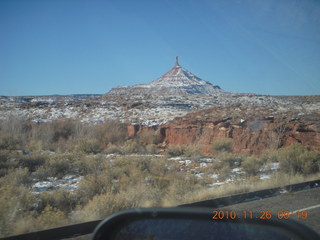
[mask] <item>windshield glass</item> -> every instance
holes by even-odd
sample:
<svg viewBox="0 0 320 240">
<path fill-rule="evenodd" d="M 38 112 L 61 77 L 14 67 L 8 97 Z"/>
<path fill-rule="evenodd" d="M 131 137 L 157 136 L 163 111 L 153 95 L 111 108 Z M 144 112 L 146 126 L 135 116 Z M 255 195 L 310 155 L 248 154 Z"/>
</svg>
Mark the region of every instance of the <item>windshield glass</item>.
<svg viewBox="0 0 320 240">
<path fill-rule="evenodd" d="M 319 232 L 319 188 L 313 188 L 316 183 L 285 187 L 292 184 L 320 179 L 320 2 L 311 0 L 265 1 L 238 0 L 226 1 L 191 0 L 187 1 L 99 1 L 79 0 L 38 1 L 1 0 L 0 6 L 0 237 L 20 234 L 101 219 L 123 209 L 138 207 L 161 207 L 176 206 L 268 189 L 278 189 L 268 192 L 240 196 L 241 203 L 233 198 L 224 198 L 214 205 L 205 205 L 224 219 L 232 209 L 238 216 L 250 218 L 253 212 L 275 219 L 293 218 Z"/>
</svg>

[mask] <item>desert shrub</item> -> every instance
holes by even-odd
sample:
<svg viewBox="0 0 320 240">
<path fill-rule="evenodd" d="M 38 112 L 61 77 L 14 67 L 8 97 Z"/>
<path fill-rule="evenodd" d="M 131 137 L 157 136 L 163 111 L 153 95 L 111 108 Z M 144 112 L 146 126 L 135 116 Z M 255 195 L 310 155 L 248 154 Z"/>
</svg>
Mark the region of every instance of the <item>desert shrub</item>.
<svg viewBox="0 0 320 240">
<path fill-rule="evenodd" d="M 11 150 L 15 150 L 20 148 L 21 140 L 16 136 L 12 134 L 6 133 L 8 134 L 1 135 L 0 138 L 0 149 Z"/>
<path fill-rule="evenodd" d="M 62 152 L 73 150 L 73 146 L 69 146 L 69 144 L 73 144 L 75 142 L 69 140 L 75 139 L 88 138 L 92 138 L 92 134 L 94 126 L 87 125 L 77 120 L 67 119 L 62 119 L 50 122 L 38 123 L 29 123 L 29 130 L 25 137 L 29 138 L 25 149 L 33 151 L 34 149 L 38 150 L 40 146 L 44 151 L 49 149 L 54 151 L 58 150 Z"/>
<path fill-rule="evenodd" d="M 231 173 L 231 168 L 228 166 L 223 166 L 219 171 L 219 175 L 218 177 L 219 181 L 223 181 L 227 180 L 230 177 Z"/>
<path fill-rule="evenodd" d="M 6 177 L 11 180 L 8 181 L 12 184 L 20 185 L 29 186 L 31 182 L 30 174 L 27 168 L 18 168 L 20 169 L 15 169 L 9 170 L 8 175 L 7 173 Z"/>
<path fill-rule="evenodd" d="M 73 132 L 72 136 L 77 139 L 85 137 L 91 138 L 95 138 L 96 137 L 95 134 L 96 125 L 95 125 L 88 123 L 84 123 L 79 120 L 73 120 Z"/>
<path fill-rule="evenodd" d="M 25 147 L 25 150 L 29 152 L 39 152 L 45 149 L 45 147 L 42 141 L 43 140 L 32 140 L 28 142 Z"/>
<path fill-rule="evenodd" d="M 113 120 L 115 121 L 108 121 L 98 125 L 95 128 L 95 138 L 96 138 L 104 145 L 102 146 L 106 146 L 109 144 L 114 144 L 118 145 L 123 143 L 126 140 L 127 136 L 127 126 L 121 122 L 117 121 Z"/>
<path fill-rule="evenodd" d="M 241 164 L 242 167 L 246 173 L 250 176 L 254 176 L 258 174 L 259 172 L 259 170 L 262 166 L 261 160 L 254 156 L 249 156 L 248 158 L 247 156 Z"/>
<path fill-rule="evenodd" d="M 172 202 L 170 203 L 173 204 L 180 204 L 185 203 L 193 199 L 194 192 L 201 188 L 200 184 L 199 184 L 197 179 L 194 177 L 190 176 L 190 177 L 178 179 L 171 181 L 168 187 L 167 193 L 165 197 L 166 201 Z"/>
<path fill-rule="evenodd" d="M 43 155 L 38 154 L 34 155 L 26 156 L 21 156 L 19 160 L 19 166 L 24 168 L 28 168 L 30 172 L 32 172 L 36 171 L 36 169 L 45 164 L 46 160 L 48 157 L 47 155 Z"/>
<path fill-rule="evenodd" d="M 152 144 L 156 144 L 160 143 L 160 139 L 159 136 L 155 130 L 151 129 L 147 129 L 147 130 L 142 131 L 140 135 L 139 133 L 138 139 L 140 143 L 145 145 Z"/>
<path fill-rule="evenodd" d="M 212 168 L 214 171 L 217 170 L 222 169 L 224 165 L 224 163 L 219 159 L 215 158 L 212 162 Z"/>
<path fill-rule="evenodd" d="M 83 175 L 98 173 L 102 172 L 103 171 L 108 168 L 108 162 L 105 161 L 105 159 L 102 155 L 96 154 L 98 155 L 85 155 L 79 154 L 81 155 L 77 155 L 73 156 L 74 159 L 72 165 L 73 172 Z"/>
<path fill-rule="evenodd" d="M 130 139 L 125 142 L 124 143 L 121 149 L 122 149 L 123 152 L 128 153 L 134 153 L 143 152 L 143 146 L 135 139 Z"/>
<path fill-rule="evenodd" d="M 281 171 L 292 174 L 310 174 L 318 172 L 320 169 L 320 152 L 314 152 L 310 151 L 300 144 L 294 144 L 286 148 L 280 149 L 278 152 L 278 160 L 280 163 L 280 167 Z"/>
<path fill-rule="evenodd" d="M 109 154 L 116 153 L 121 154 L 122 152 L 120 147 L 116 145 L 112 144 L 108 144 L 106 150 L 105 148 L 105 152 Z"/>
<path fill-rule="evenodd" d="M 152 174 L 156 174 L 158 175 L 163 173 L 167 173 L 165 163 L 166 162 L 162 160 L 164 159 L 158 159 L 150 157 L 139 157 L 132 160 L 132 161 L 137 168 L 143 173 Z"/>
<path fill-rule="evenodd" d="M 41 212 L 41 213 L 38 217 L 34 218 L 34 223 L 37 229 L 47 229 L 56 227 L 61 226 L 63 226 L 67 224 L 67 219 L 65 213 L 49 205 Z"/>
<path fill-rule="evenodd" d="M 76 207 L 77 201 L 76 195 L 64 189 L 60 189 L 55 191 L 49 192 L 44 192 L 39 195 L 39 201 L 37 205 L 37 211 L 42 212 L 46 207 L 50 206 L 61 211 L 65 213 L 69 213 Z"/>
<path fill-rule="evenodd" d="M 222 163 L 222 167 L 224 166 L 229 167 L 229 168 L 234 166 L 236 162 L 241 162 L 242 160 L 241 156 L 238 156 L 234 154 L 227 152 L 220 152 L 216 157 L 217 161 L 220 161 Z"/>
<path fill-rule="evenodd" d="M 151 129 L 151 131 L 142 131 L 141 134 L 139 134 L 138 138 L 140 143 L 143 144 L 153 144 L 154 142 L 154 133 Z"/>
<path fill-rule="evenodd" d="M 29 131 L 29 122 L 22 118 L 22 117 L 15 116 L 11 116 L 9 117 L 5 118 L 7 119 L 0 120 L 0 134 L 3 135 L 8 134 L 13 136 L 20 137 L 24 134 Z"/>
<path fill-rule="evenodd" d="M 197 145 L 187 145 L 189 146 L 185 146 L 184 152 L 183 155 L 187 157 L 198 157 L 202 155 L 200 149 L 201 148 Z"/>
<path fill-rule="evenodd" d="M 118 179 L 119 183 L 123 190 L 124 189 L 128 187 L 128 186 L 136 183 L 140 181 L 143 177 L 143 175 L 141 169 L 148 168 L 148 164 L 144 159 L 144 158 L 139 159 L 139 157 L 127 157 L 123 156 L 125 157 L 120 157 L 115 159 L 112 163 L 111 172 L 113 179 Z"/>
<path fill-rule="evenodd" d="M 198 157 L 202 155 L 200 150 L 200 146 L 198 145 L 169 145 L 169 146 L 167 149 L 167 155 L 170 157 L 180 156 L 193 157 Z"/>
<path fill-rule="evenodd" d="M 99 143 L 97 139 L 89 138 L 91 139 L 85 138 L 81 139 L 79 141 L 78 149 L 84 153 L 88 154 L 92 153 L 95 154 L 101 152 L 101 148 Z"/>
<path fill-rule="evenodd" d="M 34 212 L 21 212 L 19 210 L 15 217 L 11 224 L 4 229 L 8 230 L 2 235 L 14 235 L 41 230 L 63 226 L 69 223 L 69 220 L 63 212 L 48 205 L 39 215 L 34 214 Z"/>
<path fill-rule="evenodd" d="M 75 130 L 74 125 L 75 127 L 75 123 L 73 120 L 69 119 L 64 119 L 66 120 L 58 120 L 54 121 L 51 123 L 53 127 L 53 141 L 58 141 L 60 138 L 67 139 L 73 134 L 74 134 Z"/>
<path fill-rule="evenodd" d="M 212 148 L 214 153 L 229 152 L 233 151 L 232 150 L 232 139 L 230 138 L 216 138 L 218 139 L 213 139 L 212 144 Z"/>
<path fill-rule="evenodd" d="M 22 214 L 26 213 L 33 209 L 35 201 L 35 196 L 29 192 L 27 188 L 17 185 L 21 180 L 15 178 L 18 176 L 12 176 L 16 173 L 9 173 L 8 175 L 0 179 L 0 193 L 1 191 L 0 198 L 0 236 L 8 235 L 13 233 L 16 225 L 15 225 L 18 220 L 21 219 Z"/>
<path fill-rule="evenodd" d="M 67 139 L 63 138 L 60 138 L 54 142 L 53 142 L 49 145 L 49 149 L 54 152 L 59 153 L 64 153 L 68 152 L 79 151 L 78 144 L 79 141 L 78 141 L 72 137 L 71 137 Z"/>
<path fill-rule="evenodd" d="M 168 156 L 171 157 L 180 156 L 184 154 L 185 153 L 185 149 L 184 146 L 180 145 L 168 145 L 170 146 L 166 149 L 168 150 L 166 151 Z"/>
<path fill-rule="evenodd" d="M 157 153 L 157 148 L 158 150 L 157 145 L 153 144 L 149 144 L 145 146 L 145 152 L 149 154 L 153 154 Z"/>
<path fill-rule="evenodd" d="M 34 143 L 35 145 L 36 143 L 36 148 L 39 140 L 39 143 L 41 140 L 43 150 L 45 150 L 49 149 L 51 144 L 52 144 L 54 135 L 54 128 L 52 123 L 50 122 L 44 122 L 46 123 L 42 123 L 36 124 L 38 123 L 34 123 L 30 126 L 32 127 L 29 134 L 29 141 L 27 144 L 26 149 L 31 148 L 31 151 Z M 33 141 L 33 145 L 29 143 Z"/>
<path fill-rule="evenodd" d="M 133 203 L 133 199 L 127 193 L 124 192 L 115 194 L 109 193 L 100 194 L 95 196 L 80 210 L 74 213 L 73 217 L 81 220 L 82 221 L 87 221 L 101 219 L 106 217 L 111 214 L 127 208 L 135 207 Z"/>
<path fill-rule="evenodd" d="M 113 160 L 110 173 L 112 175 L 113 183 L 113 188 L 123 191 L 132 188 L 136 189 L 136 185 L 143 183 L 147 184 L 160 191 L 166 188 L 170 182 L 170 181 L 174 179 L 173 174 L 175 171 L 172 169 L 168 170 L 166 159 L 155 159 L 148 157 L 119 157 Z"/>
<path fill-rule="evenodd" d="M 8 150 L 0 150 L 0 177 L 1 177 L 7 174 L 9 169 L 12 169 L 18 167 L 18 162 L 17 158 L 21 157 L 20 156 L 20 155 Z"/>
<path fill-rule="evenodd" d="M 319 152 L 315 152 L 307 151 L 301 156 L 301 160 L 304 164 L 303 165 L 303 173 L 304 175 L 316 173 L 320 171 L 320 154 Z"/>
<path fill-rule="evenodd" d="M 20 117 L 13 116 L 9 116 L 9 117 L 0 120 L 0 130 L 2 134 L 5 133 L 10 133 L 14 135 L 21 133 L 22 119 L 18 118 Z"/>
<path fill-rule="evenodd" d="M 38 170 L 32 174 L 37 177 L 35 178 L 41 179 L 49 177 L 55 177 L 60 178 L 66 175 L 67 174 L 77 174 L 81 172 L 80 166 L 81 167 L 85 169 L 87 165 L 83 163 L 83 157 L 82 155 L 75 153 L 57 153 L 55 154 L 46 156 L 46 159 L 45 164 L 36 169 Z M 83 164 L 81 165 L 82 162 Z"/>
<path fill-rule="evenodd" d="M 82 179 L 77 190 L 76 189 L 76 193 L 78 200 L 81 204 L 85 204 L 86 203 L 96 195 L 98 195 L 103 194 L 108 192 L 112 192 L 113 186 L 113 182 L 112 175 L 107 171 L 102 171 L 104 172 L 89 174 Z"/>
<path fill-rule="evenodd" d="M 69 173 L 70 173 L 71 169 L 72 169 L 71 164 L 72 163 L 68 162 L 68 159 L 59 158 L 53 157 L 55 158 L 50 158 L 50 159 L 46 165 L 44 167 L 46 170 L 47 176 L 55 177 L 60 178 Z"/>
<path fill-rule="evenodd" d="M 180 166 L 178 164 L 174 163 L 168 164 L 168 162 L 164 159 L 155 159 L 155 160 L 151 162 L 150 171 L 150 172 L 147 177 L 151 177 L 152 181 L 151 186 L 152 184 L 152 187 L 159 190 L 160 191 L 166 191 L 167 188 L 172 180 L 174 180 L 177 176 L 176 177 L 177 170 Z"/>
<path fill-rule="evenodd" d="M 265 162 L 279 162 L 278 155 L 278 151 L 280 150 L 276 150 L 272 149 L 271 150 L 267 150 L 261 155 L 261 159 Z"/>
</svg>

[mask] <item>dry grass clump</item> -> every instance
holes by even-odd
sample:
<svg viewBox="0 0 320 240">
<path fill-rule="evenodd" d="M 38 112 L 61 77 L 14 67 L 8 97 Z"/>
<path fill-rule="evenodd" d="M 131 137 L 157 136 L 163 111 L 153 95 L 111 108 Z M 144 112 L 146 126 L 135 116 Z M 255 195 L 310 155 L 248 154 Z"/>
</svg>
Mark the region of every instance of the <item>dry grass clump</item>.
<svg viewBox="0 0 320 240">
<path fill-rule="evenodd" d="M 88 153 L 97 153 L 107 148 L 109 144 L 120 146 L 127 140 L 127 129 L 126 125 L 117 121 L 108 121 L 104 123 L 93 125 L 82 123 L 80 121 L 71 119 L 64 119 L 41 123 L 36 123 L 17 118 L 12 119 L 0 120 L 0 149 L 13 150 L 24 150 L 30 152 L 45 150 L 58 151 L 62 152 L 78 150 Z"/>
<path fill-rule="evenodd" d="M 48 229 L 61 226 L 68 224 L 68 220 L 65 214 L 61 211 L 50 206 L 47 206 L 42 212 L 40 215 L 31 214 L 27 214 L 21 215 L 11 227 L 11 233 L 15 235 L 24 233 L 28 232 L 32 232 L 44 229 Z"/>
<path fill-rule="evenodd" d="M 118 146 L 114 144 L 108 144 L 105 150 L 106 153 L 109 154 L 116 154 L 114 153 L 118 154 L 122 153 L 121 147 Z"/>
<path fill-rule="evenodd" d="M 189 157 L 198 157 L 202 156 L 201 149 L 200 151 L 200 146 L 198 145 L 189 145 L 187 146 L 186 147 L 184 152 L 184 156 Z"/>
<path fill-rule="evenodd" d="M 108 146 L 108 144 L 114 144 L 118 145 L 123 143 L 126 140 L 127 136 L 127 127 L 125 124 L 121 123 L 118 121 L 108 121 L 106 122 L 98 125 L 94 127 L 94 131 L 93 131 L 95 136 L 104 146 Z"/>
<path fill-rule="evenodd" d="M 194 193 L 196 192 L 204 189 L 204 187 L 199 180 L 192 176 L 191 176 L 184 179 L 176 179 L 170 182 L 169 185 L 167 192 L 164 198 L 163 204 L 166 206 L 171 206 L 191 201 L 191 203 L 194 199 Z"/>
<path fill-rule="evenodd" d="M 213 139 L 212 144 L 212 148 L 214 153 L 229 152 L 233 151 L 232 150 L 232 139 L 230 138 L 215 138 L 217 139 Z"/>
<path fill-rule="evenodd" d="M 82 152 L 86 154 L 96 154 L 102 151 L 100 144 L 98 140 L 94 138 L 80 138 L 79 141 L 77 149 Z"/>
<path fill-rule="evenodd" d="M 22 148 L 20 147 L 21 141 L 17 136 L 16 136 L 12 134 L 7 133 L 5 134 L 0 136 L 0 149 L 12 150 L 16 150 Z"/>
<path fill-rule="evenodd" d="M 264 180 L 260 180 L 259 177 L 249 177 L 244 181 L 238 182 L 240 181 L 225 184 L 218 187 L 213 188 L 209 189 L 201 189 L 197 191 L 193 192 L 193 195 L 191 199 L 184 202 L 184 203 L 188 203 L 205 200 L 217 198 L 239 194 L 271 188 L 282 187 L 288 185 L 302 182 L 315 180 L 320 178 L 320 173 L 314 174 L 307 176 L 297 174 L 293 175 L 281 173 L 276 173 L 272 175 L 270 179 Z M 176 204 L 169 205 L 172 206 L 182 203 L 176 202 Z"/>
<path fill-rule="evenodd" d="M 125 141 L 122 147 L 121 148 L 123 152 L 128 153 L 136 153 L 143 152 L 143 146 L 135 139 L 130 139 L 126 141 Z"/>
<path fill-rule="evenodd" d="M 152 130 L 148 130 L 144 131 L 138 136 L 139 142 L 146 144 L 146 145 L 151 144 L 159 144 L 160 142 L 160 137 L 157 133 L 157 131 L 155 131 L 151 129 Z"/>
<path fill-rule="evenodd" d="M 314 174 L 320 171 L 320 152 L 316 151 L 311 151 L 306 147 L 300 144 L 294 144 L 288 147 L 275 150 L 269 151 L 265 153 L 261 156 L 246 156 L 240 165 L 249 176 L 255 176 L 259 173 L 259 169 L 269 163 L 275 163 L 275 162 L 280 164 L 280 171 L 286 174 L 294 175 L 299 174 L 306 175 Z"/>
<path fill-rule="evenodd" d="M 14 233 L 17 222 L 23 216 L 29 213 L 29 210 L 32 209 L 35 202 L 35 198 L 29 191 L 26 187 L 21 184 L 22 180 L 28 177 L 26 175 L 28 171 L 27 169 L 19 169 L 10 171 L 6 176 L 0 178 L 0 233 L 1 236 Z"/>
<path fill-rule="evenodd" d="M 262 166 L 263 165 L 261 160 L 258 157 L 254 156 L 249 156 L 244 159 L 244 160 L 241 164 L 241 166 L 244 170 L 249 176 L 256 176 L 259 172 L 259 171 Z"/>
<path fill-rule="evenodd" d="M 180 156 L 184 154 L 184 147 L 181 145 L 169 145 L 169 147 L 167 149 L 167 155 L 170 157 Z"/>
<path fill-rule="evenodd" d="M 149 144 L 145 146 L 145 153 L 150 154 L 156 154 L 158 151 L 158 146 L 155 144 Z"/>
<path fill-rule="evenodd" d="M 230 168 L 235 166 L 236 164 L 238 165 L 240 164 L 242 160 L 242 156 L 237 155 L 232 153 L 226 152 L 220 152 L 216 157 L 217 160 L 222 163 L 222 167 L 226 167 Z"/>
<path fill-rule="evenodd" d="M 278 150 L 278 160 L 280 164 L 281 171 L 288 173 L 295 174 L 302 174 L 306 175 L 315 173 L 320 170 L 320 152 L 316 152 L 310 151 L 305 147 L 300 144 L 294 144 L 288 147 Z"/>
<path fill-rule="evenodd" d="M 171 157 L 181 156 L 192 157 L 197 157 L 202 156 L 202 154 L 200 150 L 200 146 L 198 145 L 169 145 L 166 151 L 168 156 Z"/>
<path fill-rule="evenodd" d="M 14 119 L 0 120 L 0 150 L 22 150 L 26 153 L 32 153 L 45 151 L 49 151 L 62 153 L 67 152 L 81 152 L 84 154 L 97 154 L 102 152 L 111 153 L 148 153 L 152 154 L 158 152 L 159 135 L 153 130 L 142 132 L 139 136 L 131 137 L 128 136 L 127 125 L 115 120 L 102 123 L 96 125 L 83 123 L 77 120 L 69 119 L 64 119 L 56 120 L 51 122 L 37 123 L 16 118 Z"/>
<path fill-rule="evenodd" d="M 125 193 L 119 193 L 113 194 L 109 192 L 107 193 L 102 194 L 98 195 L 95 195 L 82 209 L 75 212 L 74 212 L 72 217 L 75 219 L 80 219 L 83 221 L 91 221 L 93 220 L 102 219 L 111 214 L 121 210 L 122 209 L 130 208 L 130 202 Z"/>
</svg>

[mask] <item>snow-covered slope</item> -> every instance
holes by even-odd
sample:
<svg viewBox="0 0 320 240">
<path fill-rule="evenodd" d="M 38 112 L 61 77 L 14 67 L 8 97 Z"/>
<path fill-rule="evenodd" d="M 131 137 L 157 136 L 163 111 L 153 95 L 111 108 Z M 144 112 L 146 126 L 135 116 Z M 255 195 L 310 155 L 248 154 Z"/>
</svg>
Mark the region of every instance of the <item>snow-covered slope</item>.
<svg viewBox="0 0 320 240">
<path fill-rule="evenodd" d="M 109 120 L 114 119 L 127 123 L 138 123 L 149 126 L 163 124 L 174 119 L 196 111 L 213 107 L 219 107 L 228 117 L 232 111 L 236 115 L 239 108 L 245 108 L 247 112 L 254 112 L 258 114 L 269 112 L 273 115 L 285 112 L 291 112 L 290 115 L 299 117 L 300 115 L 316 113 L 320 111 L 320 96 L 272 96 L 245 94 L 198 95 L 194 94 L 176 95 L 172 94 L 124 95 L 107 95 L 101 96 L 95 95 L 90 98 L 74 98 L 72 95 L 55 97 L 51 96 L 13 97 L 0 96 L 0 119 L 9 119 L 13 117 L 40 122 L 50 121 L 58 119 L 69 118 L 78 119 L 84 122 L 97 123 Z"/>
<path fill-rule="evenodd" d="M 118 95 L 129 94 L 186 94 L 198 94 L 215 95 L 225 93 L 219 86 L 210 83 L 201 79 L 192 73 L 180 66 L 178 62 L 178 58 L 176 58 L 176 62 L 174 67 L 164 75 L 148 84 L 143 84 L 131 86 L 123 86 L 111 89 L 111 90 L 108 94 Z"/>
</svg>

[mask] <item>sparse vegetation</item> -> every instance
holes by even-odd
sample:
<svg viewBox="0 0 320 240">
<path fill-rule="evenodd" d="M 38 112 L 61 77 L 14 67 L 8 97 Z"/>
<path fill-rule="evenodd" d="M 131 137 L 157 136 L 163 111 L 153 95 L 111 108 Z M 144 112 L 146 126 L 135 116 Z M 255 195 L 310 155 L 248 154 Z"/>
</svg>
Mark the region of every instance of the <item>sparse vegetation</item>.
<svg viewBox="0 0 320 240">
<path fill-rule="evenodd" d="M 276 158 L 280 164 L 280 169 L 284 172 L 290 174 L 301 174 L 305 175 L 312 174 L 319 172 L 320 168 L 320 153 L 308 150 L 308 149 L 300 144 L 294 144 L 286 148 L 278 149 Z"/>
<path fill-rule="evenodd" d="M 232 150 L 232 139 L 230 138 L 216 138 L 218 139 L 213 139 L 212 144 L 212 148 L 214 153 L 229 152 L 233 151 Z"/>
<path fill-rule="evenodd" d="M 256 176 L 259 172 L 259 170 L 262 166 L 261 160 L 258 157 L 254 156 L 248 156 L 250 157 L 246 157 L 244 161 L 243 161 L 241 165 L 246 173 L 250 176 Z"/>
<path fill-rule="evenodd" d="M 193 157 L 197 157 L 202 156 L 202 154 L 198 145 L 169 145 L 169 147 L 167 149 L 167 155 L 170 157 L 180 156 Z"/>
<path fill-rule="evenodd" d="M 319 177 L 320 163 L 320 154 L 301 145 L 294 145 L 284 148 L 273 150 L 259 156 L 243 156 L 232 153 L 232 140 L 228 138 L 215 139 L 211 144 L 216 156 L 199 168 L 199 160 L 202 155 L 199 145 L 170 145 L 166 150 L 167 155 L 155 157 L 149 154 L 158 153 L 157 136 L 150 132 L 143 135 L 129 138 L 126 134 L 126 129 L 124 125 L 116 122 L 109 122 L 98 125 L 86 125 L 77 121 L 67 120 L 39 124 L 15 119 L 11 121 L 0 121 L 0 236 L 5 236 L 103 218 L 112 213 L 130 207 L 170 206 L 217 197 L 292 183 L 308 179 L 312 176 Z M 83 177 L 76 189 L 71 191 L 64 189 L 45 191 L 34 195 L 32 186 L 37 181 L 46 181 L 50 178 L 59 179 L 69 174 Z M 208 185 L 228 179 L 234 168 L 241 168 L 244 172 L 245 181 L 234 183 L 227 183 L 222 187 L 216 187 L 212 190 L 208 189 Z M 279 163 L 281 172 L 273 175 L 271 179 L 263 181 L 259 179 L 259 169 L 273 163 Z M 209 175 L 196 175 L 202 168 L 208 171 Z M 168 160 L 168 158 L 180 156 L 179 160 Z M 216 179 L 211 177 L 212 173 L 219 175 Z"/>
<path fill-rule="evenodd" d="M 241 163 L 242 159 L 242 157 L 232 153 L 226 152 L 220 152 L 216 157 L 217 160 L 221 162 L 223 167 L 225 167 L 229 168 L 233 167 L 237 164 L 239 165 Z"/>
<path fill-rule="evenodd" d="M 183 155 L 185 150 L 183 146 L 179 145 L 171 145 L 167 148 L 167 152 L 168 156 L 172 157 L 179 156 Z"/>
</svg>

